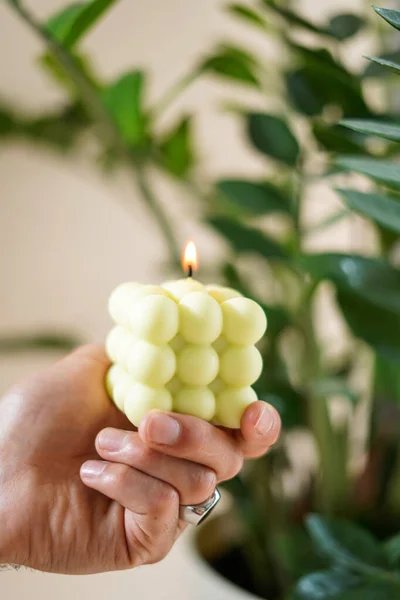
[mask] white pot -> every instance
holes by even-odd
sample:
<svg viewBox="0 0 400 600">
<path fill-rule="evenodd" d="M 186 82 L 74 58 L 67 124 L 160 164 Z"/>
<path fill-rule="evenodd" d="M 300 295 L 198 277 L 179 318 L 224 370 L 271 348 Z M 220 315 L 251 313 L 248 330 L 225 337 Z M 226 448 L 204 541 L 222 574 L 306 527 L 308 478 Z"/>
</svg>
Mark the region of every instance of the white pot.
<svg viewBox="0 0 400 600">
<path fill-rule="evenodd" d="M 191 587 L 190 596 L 191 600 L 261 600 L 259 596 L 255 596 L 227 580 L 211 567 L 208 561 L 230 547 L 232 543 L 239 535 L 237 526 L 229 512 L 218 516 L 210 516 L 206 522 L 198 528 L 190 528 L 185 540 L 187 545 L 186 560 Z"/>
</svg>

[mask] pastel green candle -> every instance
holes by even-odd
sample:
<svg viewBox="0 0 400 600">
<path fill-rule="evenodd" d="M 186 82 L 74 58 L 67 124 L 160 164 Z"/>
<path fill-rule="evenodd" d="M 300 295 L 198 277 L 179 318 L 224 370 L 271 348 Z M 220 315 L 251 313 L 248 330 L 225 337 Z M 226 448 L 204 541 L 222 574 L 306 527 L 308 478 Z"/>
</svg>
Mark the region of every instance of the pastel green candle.
<svg viewBox="0 0 400 600">
<path fill-rule="evenodd" d="M 264 334 L 266 327 L 266 317 L 260 306 L 252 300 L 245 298 L 236 290 L 217 285 L 204 285 L 191 277 L 157 285 L 142 285 L 132 282 L 121 284 L 111 294 L 108 306 L 110 315 L 115 324 L 106 339 L 106 353 L 113 364 L 109 369 L 106 380 L 107 391 L 118 407 L 134 425 L 138 426 L 141 419 L 148 411 L 157 408 L 192 415 L 222 426 L 234 428 L 240 427 L 240 419 L 247 406 L 258 398 L 251 386 L 260 375 L 262 368 L 262 357 L 254 345 Z"/>
</svg>

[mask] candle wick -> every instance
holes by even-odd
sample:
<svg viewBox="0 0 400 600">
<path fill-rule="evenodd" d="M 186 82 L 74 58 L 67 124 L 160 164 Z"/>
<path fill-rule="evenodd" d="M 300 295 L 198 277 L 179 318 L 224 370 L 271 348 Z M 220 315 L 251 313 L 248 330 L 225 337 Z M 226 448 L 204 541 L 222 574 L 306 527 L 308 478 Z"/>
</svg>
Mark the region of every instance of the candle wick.
<svg viewBox="0 0 400 600">
<path fill-rule="evenodd" d="M 189 264 L 188 267 L 188 275 L 186 275 L 190 278 L 192 277 L 193 273 L 193 268 L 191 264 Z"/>
</svg>

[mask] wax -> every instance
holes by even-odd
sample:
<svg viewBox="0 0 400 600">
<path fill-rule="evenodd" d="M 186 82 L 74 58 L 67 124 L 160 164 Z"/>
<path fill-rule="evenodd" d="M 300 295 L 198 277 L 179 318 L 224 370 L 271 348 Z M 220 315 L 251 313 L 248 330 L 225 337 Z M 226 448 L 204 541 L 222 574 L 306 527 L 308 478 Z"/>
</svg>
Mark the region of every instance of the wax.
<svg viewBox="0 0 400 600">
<path fill-rule="evenodd" d="M 261 355 L 254 345 L 265 333 L 266 319 L 261 307 L 235 290 L 216 285 L 205 286 L 191 277 L 158 285 L 142 285 L 132 282 L 119 285 L 110 296 L 109 312 L 115 324 L 106 338 L 106 353 L 112 363 L 106 377 L 106 389 L 118 408 L 124 412 L 129 420 L 136 426 L 148 411 L 154 409 L 171 410 L 200 418 L 218 425 L 233 428 L 239 427 L 241 417 L 247 406 L 258 398 L 251 386 L 260 375 L 262 367 Z"/>
</svg>

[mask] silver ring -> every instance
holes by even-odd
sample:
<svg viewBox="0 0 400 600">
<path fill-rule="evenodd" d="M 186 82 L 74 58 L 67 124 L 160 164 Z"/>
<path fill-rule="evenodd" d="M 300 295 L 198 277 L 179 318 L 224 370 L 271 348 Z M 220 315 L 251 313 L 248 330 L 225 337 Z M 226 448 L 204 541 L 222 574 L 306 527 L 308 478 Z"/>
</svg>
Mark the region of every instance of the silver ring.
<svg viewBox="0 0 400 600">
<path fill-rule="evenodd" d="M 181 505 L 179 511 L 179 515 L 180 519 L 186 522 L 191 524 L 196 525 L 200 524 L 211 512 L 220 500 L 221 495 L 218 489 L 216 488 L 213 494 L 206 500 L 202 503 L 195 505 Z"/>
</svg>

